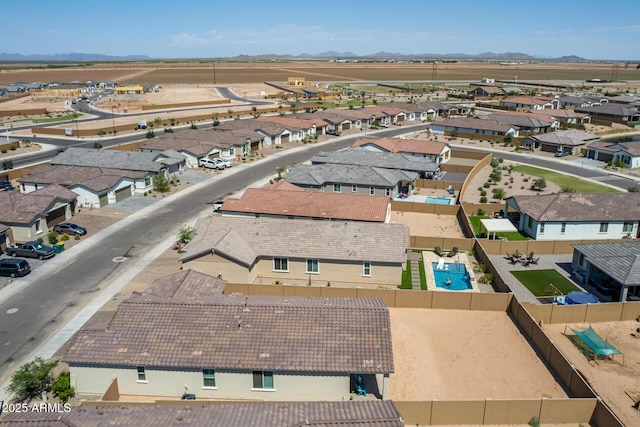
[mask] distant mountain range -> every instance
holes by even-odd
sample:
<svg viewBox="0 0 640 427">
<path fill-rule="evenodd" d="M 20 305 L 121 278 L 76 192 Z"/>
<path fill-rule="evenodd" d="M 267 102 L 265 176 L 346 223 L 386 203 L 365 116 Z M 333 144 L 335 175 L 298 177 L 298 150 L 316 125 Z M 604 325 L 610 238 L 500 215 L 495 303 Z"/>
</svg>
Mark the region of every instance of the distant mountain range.
<svg viewBox="0 0 640 427">
<path fill-rule="evenodd" d="M 422 54 L 407 54 L 387 52 L 379 52 L 366 55 L 358 55 L 352 52 L 327 51 L 316 54 L 303 53 L 299 55 L 281 54 L 247 55 L 241 55 L 225 58 L 240 60 L 258 60 L 325 59 L 365 59 L 382 60 L 386 59 L 415 60 L 425 59 L 430 60 L 452 60 L 456 59 L 465 60 L 523 61 L 533 61 L 538 60 L 575 62 L 589 60 L 573 55 L 555 58 L 547 57 L 537 57 L 519 52 L 510 52 L 500 53 L 486 52 L 478 54 L 451 53 L 443 54 L 426 53 Z M 50 61 L 54 62 L 75 61 L 134 61 L 160 59 L 171 59 L 169 58 L 155 58 L 145 55 L 136 55 L 118 56 L 90 53 L 78 53 L 38 54 L 23 55 L 16 53 L 0 53 L 0 61 L 9 62 Z"/>
</svg>

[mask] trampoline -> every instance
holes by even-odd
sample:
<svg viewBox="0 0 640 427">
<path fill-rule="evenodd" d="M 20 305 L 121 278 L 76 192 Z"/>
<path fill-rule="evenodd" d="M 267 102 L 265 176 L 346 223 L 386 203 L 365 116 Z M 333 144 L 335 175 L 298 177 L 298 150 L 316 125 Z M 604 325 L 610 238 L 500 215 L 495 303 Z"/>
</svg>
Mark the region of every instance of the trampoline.
<svg viewBox="0 0 640 427">
<path fill-rule="evenodd" d="M 623 360 L 621 365 L 624 365 L 624 355 L 616 348 L 602 338 L 589 326 L 586 330 L 580 331 L 570 328 L 574 333 L 594 354 L 594 361 L 596 361 L 598 355 L 612 358 L 614 355 L 618 354 L 622 355 Z"/>
</svg>

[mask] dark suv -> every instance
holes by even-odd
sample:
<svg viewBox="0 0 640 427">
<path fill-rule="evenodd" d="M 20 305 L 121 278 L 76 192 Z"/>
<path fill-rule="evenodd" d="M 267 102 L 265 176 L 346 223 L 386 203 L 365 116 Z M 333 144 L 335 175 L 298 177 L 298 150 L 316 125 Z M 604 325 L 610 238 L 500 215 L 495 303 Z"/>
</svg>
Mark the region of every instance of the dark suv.
<svg viewBox="0 0 640 427">
<path fill-rule="evenodd" d="M 17 258 L 7 258 L 5 259 L 0 259 L 0 276 L 7 276 L 12 278 L 25 276 L 31 272 L 31 269 L 29 264 L 26 260 Z"/>
</svg>

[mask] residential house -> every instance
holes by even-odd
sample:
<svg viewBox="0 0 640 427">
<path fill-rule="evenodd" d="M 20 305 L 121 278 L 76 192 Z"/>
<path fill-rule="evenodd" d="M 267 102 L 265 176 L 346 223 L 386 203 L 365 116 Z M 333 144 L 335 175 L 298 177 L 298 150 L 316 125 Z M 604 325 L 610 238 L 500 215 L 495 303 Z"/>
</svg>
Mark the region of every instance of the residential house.
<svg viewBox="0 0 640 427">
<path fill-rule="evenodd" d="M 586 150 L 585 157 L 596 160 L 614 163 L 621 162 L 627 167 L 632 168 L 636 168 L 640 167 L 640 141 L 619 142 L 613 141 L 600 140 L 589 144 Z"/>
<path fill-rule="evenodd" d="M 263 115 L 255 119 L 256 122 L 263 123 L 274 123 L 278 125 L 286 126 L 291 132 L 290 140 L 293 141 L 299 142 L 307 140 L 317 134 L 317 129 L 318 125 L 322 126 L 323 122 L 319 119 L 311 120 L 288 116 L 271 116 Z"/>
<path fill-rule="evenodd" d="M 609 103 L 597 106 L 585 107 L 576 107 L 574 111 L 590 115 L 594 123 L 603 123 L 608 124 L 612 122 L 621 123 L 625 124 L 631 121 L 640 121 L 640 113 L 637 108 L 629 108 L 626 104 L 613 103 Z"/>
<path fill-rule="evenodd" d="M 588 284 L 595 287 L 596 291 L 610 293 L 615 301 L 623 302 L 629 300 L 636 301 L 640 300 L 640 252 L 640 241 L 635 241 L 580 244 L 573 244 L 574 251 L 571 266 L 577 279 L 582 280 L 584 284 Z"/>
<path fill-rule="evenodd" d="M 474 99 L 483 99 L 490 98 L 498 96 L 505 96 L 506 94 L 505 90 L 499 87 L 493 86 L 480 86 L 472 89 L 467 92 L 468 96 Z"/>
<path fill-rule="evenodd" d="M 353 382 L 356 375 L 365 377 L 367 393 L 387 401 L 389 392 L 389 376 L 394 370 L 389 311 L 383 300 L 375 298 L 338 298 L 226 295 L 220 293 L 219 279 L 190 271 L 182 271 L 171 276 L 158 279 L 142 294 L 132 296 L 107 315 L 95 316 L 75 334 L 63 359 L 69 366 L 71 385 L 79 394 L 101 396 L 117 382 L 118 395 L 179 398 L 185 393 L 194 394 L 197 400 L 297 401 L 348 401 L 354 389 Z M 246 255 L 227 246 L 227 251 L 246 259 Z M 291 225 L 299 221 L 283 221 Z M 233 229 L 220 231 L 233 233 Z"/>
<path fill-rule="evenodd" d="M 404 108 L 401 108 L 387 104 L 383 105 L 378 105 L 371 107 L 367 107 L 367 112 L 371 114 L 375 121 L 388 124 L 400 124 L 406 121 L 407 114 Z"/>
<path fill-rule="evenodd" d="M 53 165 L 76 166 L 94 167 L 146 172 L 150 178 L 157 173 L 162 173 L 167 176 L 179 172 L 183 167 L 185 163 L 185 158 L 181 155 L 174 157 L 175 153 L 166 153 L 164 156 L 162 153 L 109 150 L 100 150 L 85 148 L 70 147 L 63 152 L 59 154 L 49 162 Z M 141 194 L 152 188 L 152 182 L 148 180 L 141 182 L 136 182 L 134 192 Z"/>
<path fill-rule="evenodd" d="M 513 97 L 509 97 L 505 98 L 500 101 L 500 106 L 515 110 L 531 110 L 558 109 L 559 105 L 559 100 L 555 98 L 539 96 L 517 96 Z"/>
<path fill-rule="evenodd" d="M 505 212 L 512 212 L 517 219 L 517 227 L 519 231 L 523 232 L 536 240 L 599 240 L 629 238 L 634 239 L 638 237 L 638 224 L 640 220 L 640 193 L 558 193 L 545 195 L 523 195 L 513 196 L 506 199 Z"/>
<path fill-rule="evenodd" d="M 627 93 L 628 94 L 623 94 L 611 97 L 608 98 L 611 103 L 631 105 L 633 105 L 637 106 L 640 101 L 640 98 L 634 95 Z"/>
<path fill-rule="evenodd" d="M 118 95 L 141 95 L 145 92 L 143 86 L 139 85 L 132 85 L 130 86 L 118 86 L 114 88 L 115 90 L 115 94 Z"/>
<path fill-rule="evenodd" d="M 580 149 L 594 142 L 599 140 L 599 136 L 575 129 L 563 130 L 537 135 L 528 136 L 524 143 L 524 146 L 533 149 L 538 149 L 544 152 L 550 152 L 563 151 L 572 154 L 579 154 Z"/>
<path fill-rule="evenodd" d="M 326 152 L 320 152 L 311 158 L 311 165 L 326 164 L 335 164 L 373 167 L 414 172 L 418 174 L 420 178 L 427 178 L 432 179 L 438 176 L 440 171 L 440 165 L 429 158 L 416 156 L 400 153 L 383 152 L 379 151 L 377 152 L 364 148 L 355 147 L 346 150 Z"/>
<path fill-rule="evenodd" d="M 427 111 L 424 111 L 419 105 L 412 103 L 411 104 L 405 103 L 400 103 L 392 102 L 384 105 L 386 106 L 393 107 L 405 113 L 405 117 L 404 120 L 409 122 L 418 120 L 421 121 L 426 121 L 429 117 Z"/>
<path fill-rule="evenodd" d="M 525 113 L 521 114 L 512 114 L 508 112 L 502 113 L 494 113 L 486 115 L 481 115 L 476 117 L 485 120 L 491 120 L 518 128 L 519 132 L 536 133 L 536 134 L 549 132 L 554 124 L 554 120 L 545 120 Z"/>
<path fill-rule="evenodd" d="M 447 162 L 451 159 L 451 148 L 448 143 L 439 141 L 427 140 L 421 140 L 398 138 L 358 138 L 351 147 L 359 147 L 376 152 L 382 152 L 397 153 L 427 158 L 437 164 L 443 164 Z"/>
<path fill-rule="evenodd" d="M 48 232 L 49 227 L 70 219 L 75 209 L 77 195 L 71 191 L 57 185 L 52 185 L 46 188 L 40 189 L 29 194 L 24 194 L 14 191 L 6 191 L 0 192 L 0 230 L 4 230 L 5 240 L 1 240 L 6 248 L 7 239 L 16 242 L 23 242 L 36 239 L 40 237 L 44 238 Z"/>
<path fill-rule="evenodd" d="M 27 176 L 18 180 L 21 193 L 28 194 L 53 185 L 60 185 L 76 193 L 78 206 L 94 208 L 98 208 L 121 201 L 132 195 L 137 184 L 146 186 L 151 184 L 152 177 L 148 172 L 116 169 L 76 166 L 69 166 L 44 164 L 35 167 Z"/>
<path fill-rule="evenodd" d="M 338 221 L 360 221 L 388 223 L 390 218 L 390 199 L 385 196 L 374 196 L 355 194 L 306 191 L 285 181 L 280 182 L 263 188 L 248 188 L 240 198 L 227 198 L 220 209 L 223 216 L 237 216 L 261 218 L 277 218 L 327 220 Z"/>
<path fill-rule="evenodd" d="M 184 129 L 176 132 L 163 134 L 149 140 L 140 148 L 141 152 L 161 153 L 166 150 L 174 150 L 186 159 L 186 166 L 192 168 L 199 168 L 199 160 L 203 158 L 221 158 L 232 160 L 262 147 L 263 137 L 253 131 L 241 133 L 234 131 L 220 131 L 196 129 Z"/>
<path fill-rule="evenodd" d="M 454 132 L 461 136 L 464 134 L 471 134 L 493 136 L 509 136 L 516 137 L 520 134 L 517 127 L 501 123 L 494 120 L 486 120 L 475 118 L 460 117 L 458 118 L 448 118 L 441 120 L 432 122 L 430 125 L 431 132 L 438 134 L 445 134 L 445 132 Z"/>
<path fill-rule="evenodd" d="M 419 177 L 419 173 L 402 170 L 376 167 L 326 163 L 313 165 L 303 164 L 292 169 L 287 173 L 286 181 L 305 189 L 339 193 L 343 192 L 374 195 L 382 195 L 392 198 L 397 197 L 399 193 L 411 194 L 415 186 L 415 182 Z"/>
<path fill-rule="evenodd" d="M 217 427 L 246 426 L 274 427 L 291 426 L 325 427 L 329 426 L 352 427 L 372 426 L 379 427 L 404 427 L 405 423 L 392 401 L 374 400 L 354 400 L 333 402 L 322 401 L 312 402 L 264 402 L 197 404 L 197 405 L 164 401 L 162 404 L 132 404 L 123 402 L 112 405 L 92 405 L 72 406 L 70 411 L 4 412 L 0 421 L 0 427 L 15 427 L 19 425 L 60 426 L 123 427 L 152 427 L 177 425 Z"/>
<path fill-rule="evenodd" d="M 572 109 L 580 107 L 581 108 L 600 105 L 609 101 L 605 98 L 597 98 L 589 96 L 580 96 L 566 95 L 558 98 L 558 103 L 561 108 Z"/>
<path fill-rule="evenodd" d="M 426 112 L 428 119 L 433 119 L 437 117 L 446 117 L 458 115 L 466 115 L 469 111 L 469 107 L 461 104 L 446 103 L 434 101 L 426 101 L 415 104 L 420 110 Z"/>
<path fill-rule="evenodd" d="M 215 131 L 231 131 L 237 134 L 242 132 L 246 135 L 259 135 L 262 140 L 262 144 L 266 146 L 277 145 L 293 140 L 296 136 L 288 127 L 282 124 L 274 122 L 270 122 L 258 121 L 254 119 L 236 120 L 226 121 L 221 123 L 215 127 Z"/>
<path fill-rule="evenodd" d="M 406 225 L 353 221 L 343 222 L 262 218 L 258 219 L 237 217 L 214 216 L 199 221 L 196 226 L 196 238 L 184 247 L 185 253 L 181 259 L 184 266 L 214 276 L 220 275 L 226 280 L 236 283 L 272 283 L 276 281 L 292 283 L 306 283 L 310 281 L 322 283 L 351 283 L 363 285 L 395 285 L 399 283 L 409 244 L 409 229 Z"/>
<path fill-rule="evenodd" d="M 0 254 L 1 254 L 5 253 L 7 248 L 8 244 L 10 244 L 9 234 L 10 230 L 10 227 L 4 224 L 0 223 Z"/>
</svg>

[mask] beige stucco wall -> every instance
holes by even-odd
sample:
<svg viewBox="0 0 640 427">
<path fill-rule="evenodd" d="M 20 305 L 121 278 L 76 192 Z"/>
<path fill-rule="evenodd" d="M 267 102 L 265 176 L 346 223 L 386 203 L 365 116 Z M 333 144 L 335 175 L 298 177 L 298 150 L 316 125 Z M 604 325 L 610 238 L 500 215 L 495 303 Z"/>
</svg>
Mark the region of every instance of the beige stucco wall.
<svg viewBox="0 0 640 427">
<path fill-rule="evenodd" d="M 28 241 L 35 240 L 39 237 L 45 238 L 48 231 L 48 226 L 46 221 L 43 217 L 41 224 L 38 219 L 31 227 L 18 227 L 16 226 L 12 227 L 14 243 L 19 242 L 24 242 Z M 38 226 L 40 226 L 40 231 L 38 230 Z"/>
<path fill-rule="evenodd" d="M 268 279 L 274 281 L 278 280 L 284 283 L 288 280 L 308 280 L 311 275 L 311 281 L 344 282 L 370 284 L 374 285 L 379 284 L 396 285 L 401 283 L 402 264 L 388 264 L 372 263 L 370 277 L 363 276 L 363 270 L 362 261 L 347 262 L 339 261 L 319 260 L 319 273 L 306 273 L 306 259 L 289 258 L 289 272 L 273 271 L 273 258 L 260 259 L 250 271 L 243 267 L 216 255 L 207 255 L 186 263 L 184 267 L 216 277 L 220 274 L 224 280 L 235 283 L 252 283 L 257 279 Z"/>
<path fill-rule="evenodd" d="M 180 397 L 185 391 L 196 395 L 196 399 L 244 399 L 274 401 L 307 401 L 330 400 L 348 400 L 350 391 L 350 378 L 348 374 L 340 376 L 320 375 L 301 375 L 274 373 L 274 390 L 253 389 L 253 381 L 252 372 L 215 372 L 216 388 L 203 388 L 203 375 L 201 371 L 156 370 L 149 368 L 145 370 L 146 382 L 137 381 L 137 368 L 95 368 L 70 366 L 72 386 L 81 394 L 102 395 L 117 376 L 120 394 L 166 397 Z"/>
</svg>

